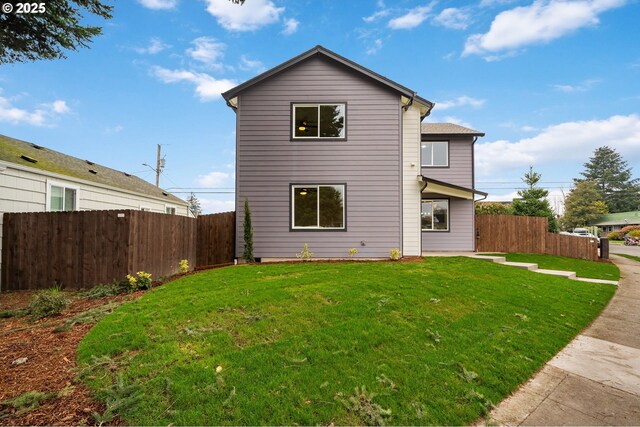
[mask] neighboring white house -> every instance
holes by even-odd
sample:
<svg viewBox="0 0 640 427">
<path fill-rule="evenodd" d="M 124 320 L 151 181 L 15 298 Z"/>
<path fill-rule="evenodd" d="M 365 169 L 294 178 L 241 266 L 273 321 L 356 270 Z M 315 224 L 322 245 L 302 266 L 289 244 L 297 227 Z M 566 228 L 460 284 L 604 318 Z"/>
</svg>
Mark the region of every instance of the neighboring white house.
<svg viewBox="0 0 640 427">
<path fill-rule="evenodd" d="M 41 212 L 94 210 L 132 209 L 187 216 L 191 216 L 186 202 L 138 177 L 100 165 L 88 160 L 83 160 L 54 151 L 38 145 L 0 135 L 0 259 L 1 261 L 2 223 L 3 213 L 16 212 Z"/>
</svg>

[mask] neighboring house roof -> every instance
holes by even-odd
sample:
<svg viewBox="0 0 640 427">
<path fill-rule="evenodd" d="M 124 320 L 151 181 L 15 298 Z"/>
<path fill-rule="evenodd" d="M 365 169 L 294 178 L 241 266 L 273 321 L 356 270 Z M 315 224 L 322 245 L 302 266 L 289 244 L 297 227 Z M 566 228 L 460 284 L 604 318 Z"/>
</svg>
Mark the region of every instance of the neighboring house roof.
<svg viewBox="0 0 640 427">
<path fill-rule="evenodd" d="M 185 201 L 157 187 L 138 177 L 100 165 L 88 160 L 83 160 L 31 143 L 0 135 L 0 161 L 10 163 L 54 173 L 134 192 L 143 195 L 163 199 L 171 203 L 187 205 Z"/>
<path fill-rule="evenodd" d="M 618 225 L 640 225 L 640 211 L 630 211 L 628 212 L 613 213 L 604 215 L 597 220 L 593 225 L 601 226 Z"/>
<path fill-rule="evenodd" d="M 221 94 L 229 104 L 230 99 L 235 97 L 244 90 L 293 66 L 316 55 L 320 55 L 327 57 L 380 83 L 400 93 L 406 97 L 426 106 L 428 110 L 425 116 L 428 116 L 431 110 L 435 104 L 417 95 L 416 92 L 354 62 L 320 45 L 318 45 L 313 48 L 271 69 L 229 90 Z"/>
<path fill-rule="evenodd" d="M 421 133 L 425 135 L 457 135 L 480 136 L 485 136 L 485 133 L 472 129 L 461 126 L 456 124 L 450 123 L 422 123 L 421 126 Z"/>
</svg>

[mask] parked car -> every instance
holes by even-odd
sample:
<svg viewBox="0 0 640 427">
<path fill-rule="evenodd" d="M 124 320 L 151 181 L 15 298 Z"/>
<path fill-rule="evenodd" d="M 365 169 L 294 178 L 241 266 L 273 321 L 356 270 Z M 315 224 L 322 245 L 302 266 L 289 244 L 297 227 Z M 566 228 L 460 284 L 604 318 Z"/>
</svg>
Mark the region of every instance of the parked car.
<svg viewBox="0 0 640 427">
<path fill-rule="evenodd" d="M 596 238 L 597 240 L 597 236 L 594 235 L 584 228 L 575 228 L 572 234 L 583 237 Z"/>
</svg>

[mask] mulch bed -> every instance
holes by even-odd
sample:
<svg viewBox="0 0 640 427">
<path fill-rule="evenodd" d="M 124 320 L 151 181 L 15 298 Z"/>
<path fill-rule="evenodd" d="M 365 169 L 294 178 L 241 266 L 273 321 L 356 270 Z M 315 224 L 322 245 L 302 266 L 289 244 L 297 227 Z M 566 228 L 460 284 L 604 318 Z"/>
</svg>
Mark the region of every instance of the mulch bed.
<svg viewBox="0 0 640 427">
<path fill-rule="evenodd" d="M 140 296 L 144 292 L 94 299 L 78 296 L 75 291 L 67 294 L 73 301 L 62 314 L 30 322 L 28 317 L 0 319 L 0 402 L 10 399 L 30 391 L 59 393 L 64 390 L 64 397 L 54 397 L 42 402 L 35 409 L 21 414 L 6 405 L 0 405 L 0 425 L 95 425 L 91 412 L 104 413 L 103 405 L 91 398 L 89 391 L 81 382 L 76 382 L 76 350 L 79 343 L 94 324 L 77 324 L 65 332 L 54 332 L 55 328 L 77 314 L 111 302 L 131 300 Z M 23 291 L 0 293 L 0 311 L 26 309 L 34 292 Z M 14 364 L 18 359 L 27 357 L 27 362 L 20 364 Z"/>
</svg>

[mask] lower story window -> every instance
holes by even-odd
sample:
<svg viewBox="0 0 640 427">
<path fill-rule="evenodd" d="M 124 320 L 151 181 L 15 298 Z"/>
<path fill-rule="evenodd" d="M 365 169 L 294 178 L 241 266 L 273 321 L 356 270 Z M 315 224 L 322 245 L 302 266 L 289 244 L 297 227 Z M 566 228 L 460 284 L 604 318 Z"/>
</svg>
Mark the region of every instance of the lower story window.
<svg viewBox="0 0 640 427">
<path fill-rule="evenodd" d="M 424 199 L 422 200 L 421 217 L 421 226 L 423 231 L 449 231 L 449 201 L 445 199 L 431 199 L 433 200 Z"/>
<path fill-rule="evenodd" d="M 316 185 L 312 184 L 306 185 L 296 185 L 291 186 L 292 195 L 291 198 L 292 208 L 292 229 L 317 229 L 326 230 L 345 229 L 345 214 L 344 201 L 345 185 Z"/>
<path fill-rule="evenodd" d="M 72 211 L 77 210 L 77 188 L 71 188 L 55 184 L 49 184 L 49 191 L 48 199 L 49 203 L 49 211 L 55 212 Z"/>
</svg>

